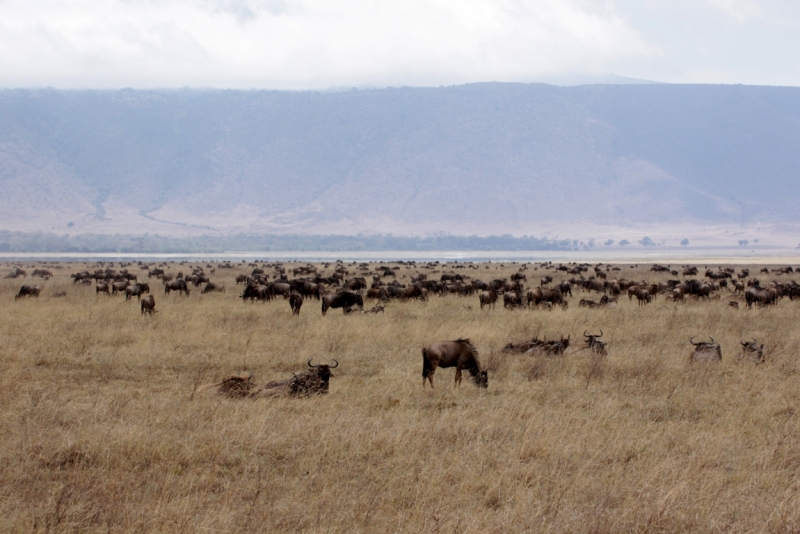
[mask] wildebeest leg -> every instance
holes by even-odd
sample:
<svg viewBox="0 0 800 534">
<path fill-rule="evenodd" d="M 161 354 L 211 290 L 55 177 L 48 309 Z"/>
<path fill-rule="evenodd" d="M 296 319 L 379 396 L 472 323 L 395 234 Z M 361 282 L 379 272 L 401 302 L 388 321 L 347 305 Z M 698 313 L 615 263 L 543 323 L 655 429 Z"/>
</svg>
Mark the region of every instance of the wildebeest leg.
<svg viewBox="0 0 800 534">
<path fill-rule="evenodd" d="M 455 379 L 454 387 L 459 386 L 461 385 L 462 377 L 462 367 L 460 363 L 459 363 L 456 368 Z"/>
</svg>

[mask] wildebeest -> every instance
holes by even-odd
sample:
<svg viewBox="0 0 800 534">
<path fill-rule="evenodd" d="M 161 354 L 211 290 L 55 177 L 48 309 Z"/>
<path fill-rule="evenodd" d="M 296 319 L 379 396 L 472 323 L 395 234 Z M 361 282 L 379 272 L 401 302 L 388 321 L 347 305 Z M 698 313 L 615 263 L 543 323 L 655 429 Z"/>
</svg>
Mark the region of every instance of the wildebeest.
<svg viewBox="0 0 800 534">
<path fill-rule="evenodd" d="M 165 288 L 165 295 L 169 295 L 171 291 L 179 291 L 180 294 L 186 293 L 188 297 L 190 294 L 190 290 L 187 285 L 184 279 L 179 279 L 169 282 L 165 282 L 164 286 Z"/>
<path fill-rule="evenodd" d="M 469 339 L 461 338 L 454 341 L 443 341 L 432 343 L 422 349 L 423 363 L 423 388 L 427 379 L 430 383 L 432 389 L 434 386 L 433 377 L 437 368 L 456 367 L 455 380 L 454 385 L 459 386 L 462 380 L 462 370 L 468 369 L 476 386 L 484 388 L 488 388 L 488 371 L 481 369 L 480 363 L 478 359 L 478 351 Z"/>
<path fill-rule="evenodd" d="M 546 287 L 551 283 L 553 282 L 553 278 L 548 275 L 541 278 L 540 283 L 540 287 Z"/>
<path fill-rule="evenodd" d="M 299 374 L 295 374 L 292 378 L 280 381 L 274 381 L 267 384 L 257 392 L 257 395 L 263 395 L 268 396 L 284 394 L 292 396 L 305 396 L 321 394 L 327 394 L 329 391 L 329 379 L 334 376 L 330 370 L 339 366 L 339 361 L 334 359 L 335 365 L 317 364 L 311 364 L 312 360 L 308 361 L 309 370 Z"/>
<path fill-rule="evenodd" d="M 151 294 L 144 298 L 140 300 L 141 312 L 143 314 L 147 313 L 151 315 L 156 314 L 155 305 L 155 301 L 154 296 Z"/>
<path fill-rule="evenodd" d="M 691 354 L 691 361 L 702 363 L 717 362 L 722 360 L 722 355 L 720 345 L 715 342 L 713 338 L 710 337 L 710 342 L 694 342 L 692 337 L 689 342 L 696 347 Z"/>
<path fill-rule="evenodd" d="M 124 293 L 130 284 L 127 280 L 123 282 L 115 282 L 111 283 L 111 295 L 115 295 L 117 293 Z"/>
<path fill-rule="evenodd" d="M 136 283 L 135 285 L 129 286 L 125 289 L 126 297 L 126 301 L 130 299 L 131 297 L 136 296 L 139 301 L 142 295 L 150 292 L 149 284 L 145 283 Z"/>
<path fill-rule="evenodd" d="M 201 292 L 201 294 L 205 294 L 211 292 L 225 292 L 225 285 L 221 284 L 214 283 L 209 281 L 206 285 Z"/>
<path fill-rule="evenodd" d="M 606 347 L 607 343 L 600 341 L 600 339 L 603 335 L 602 328 L 599 335 L 587 335 L 585 330 L 583 335 L 586 339 L 587 348 L 591 349 L 595 353 L 599 355 L 606 355 L 607 353 Z"/>
<path fill-rule="evenodd" d="M 745 293 L 745 300 L 748 308 L 752 307 L 753 302 L 761 306 L 776 305 L 778 298 L 778 293 L 774 288 L 770 288 L 759 290 L 750 287 Z"/>
<path fill-rule="evenodd" d="M 556 289 L 550 289 L 534 288 L 527 291 L 528 306 L 537 306 L 542 303 L 559 304 L 565 304 L 566 302 L 561 292 Z"/>
<path fill-rule="evenodd" d="M 293 315 L 299 315 L 303 302 L 303 296 L 296 292 L 292 292 L 289 296 L 289 302 Z"/>
<path fill-rule="evenodd" d="M 488 291 L 483 291 L 479 294 L 480 308 L 482 309 L 486 306 L 491 306 L 489 307 L 494 308 L 498 297 L 496 292 L 492 290 L 486 290 Z"/>
<path fill-rule="evenodd" d="M 571 298 L 572 296 L 571 285 L 569 281 L 567 280 L 563 280 L 563 281 L 559 283 L 558 288 L 560 292 L 564 295 L 569 294 Z"/>
<path fill-rule="evenodd" d="M 22 285 L 18 293 L 15 297 L 15 301 L 16 300 L 23 297 L 39 297 L 41 289 L 42 288 L 34 284 L 33 286 L 29 285 Z"/>
<path fill-rule="evenodd" d="M 566 339 L 562 335 L 558 341 L 546 341 L 542 342 L 525 352 L 526 355 L 546 354 L 547 355 L 562 355 L 568 349 L 570 342 L 570 337 L 569 333 Z"/>
<path fill-rule="evenodd" d="M 373 314 L 384 313 L 385 307 L 382 305 L 377 305 L 375 306 L 369 310 L 365 310 L 364 313 L 367 314 Z"/>
<path fill-rule="evenodd" d="M 27 277 L 27 271 L 23 269 L 19 268 L 15 268 L 4 278 L 16 278 L 20 276 L 25 277 Z"/>
<path fill-rule="evenodd" d="M 97 294 L 102 292 L 109 296 L 110 296 L 110 286 L 108 283 L 104 282 L 98 282 L 96 286 L 96 294 Z"/>
<path fill-rule="evenodd" d="M 539 346 L 548 341 L 539 339 L 535 337 L 530 340 L 519 343 L 509 343 L 503 347 L 502 351 L 503 353 L 518 354 L 522 354 L 527 352 L 534 348 Z"/>
<path fill-rule="evenodd" d="M 349 308 L 355 305 L 363 308 L 363 299 L 360 294 L 347 291 L 343 291 L 338 293 L 326 295 L 322 296 L 322 315 L 325 316 L 329 308 Z"/>
<path fill-rule="evenodd" d="M 217 384 L 217 393 L 232 398 L 245 398 L 251 396 L 257 391 L 258 387 L 256 383 L 252 381 L 252 375 L 248 374 L 228 376 Z"/>
<path fill-rule="evenodd" d="M 738 360 L 743 361 L 747 361 L 758 364 L 764 362 L 764 344 L 758 345 L 757 341 L 754 339 L 750 342 L 740 342 L 742 348 L 742 352 L 737 357 Z"/>
<path fill-rule="evenodd" d="M 523 300 L 523 296 L 521 291 L 508 291 L 503 294 L 504 307 L 508 309 L 513 309 L 522 306 Z"/>
</svg>

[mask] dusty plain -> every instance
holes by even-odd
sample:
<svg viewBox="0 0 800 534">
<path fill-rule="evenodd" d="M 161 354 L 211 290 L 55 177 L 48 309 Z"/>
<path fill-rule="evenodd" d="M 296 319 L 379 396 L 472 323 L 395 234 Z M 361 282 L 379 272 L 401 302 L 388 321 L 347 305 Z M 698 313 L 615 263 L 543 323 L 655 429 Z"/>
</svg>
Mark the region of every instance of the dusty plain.
<svg viewBox="0 0 800 534">
<path fill-rule="evenodd" d="M 432 296 L 427 303 L 389 301 L 383 315 L 321 313 L 319 301 L 306 299 L 299 317 L 292 317 L 288 302 L 244 303 L 233 277 L 253 270 L 247 263 L 215 271 L 210 280 L 226 285 L 226 293 L 165 296 L 160 282 L 150 279 L 158 314 L 143 316 L 135 300 L 95 294 L 95 287 L 75 285 L 68 275 L 95 264 L 60 262 L 51 279 L 0 279 L 0 532 L 460 532 L 798 532 L 800 518 L 800 302 L 784 298 L 774 308 L 732 309 L 729 300 L 741 300 L 724 288 L 719 299 L 673 303 L 662 296 L 643 307 L 623 296 L 617 309 L 579 308 L 579 298 L 599 298 L 574 287 L 568 310 L 479 310 L 478 297 Z M 198 391 L 232 373 L 251 372 L 258 383 L 285 378 L 304 369 L 309 358 L 319 362 L 338 360 L 328 396 L 234 400 Z M 422 387 L 422 346 L 433 341 L 470 337 L 489 371 L 489 388 L 481 391 L 466 380 L 454 389 L 452 368 L 436 371 L 436 390 Z M 585 330 L 600 331 L 609 345 L 606 358 L 582 351 L 559 358 L 502 354 L 505 343 L 545 336 L 550 339 L 569 334 L 576 344 Z M 516 273 L 521 264 L 493 263 L 474 269 L 454 269 L 454 263 L 423 271 L 431 278 L 452 272 L 488 280 Z M 718 364 L 691 364 L 689 337 L 710 335 L 722 344 L 723 360 Z M 752 338 L 766 344 L 765 364 L 738 363 L 739 341 Z M 625 264 L 613 276 L 656 282 L 674 277 Z M 529 265 L 528 287 L 548 273 L 558 281 L 572 276 Z M 43 286 L 41 297 L 13 300 L 22 283 Z M 754 277 L 785 282 L 800 275 L 759 274 L 751 267 Z M 399 266 L 398 280 L 406 284 L 419 267 Z M 206 262 L 166 265 L 172 275 Z M 16 264 L 31 270 L 42 265 L 26 262 L 0 265 L 3 276 Z M 351 275 L 375 271 L 372 263 L 367 270 L 348 265 Z M 148 275 L 134 264 L 128 268 L 145 281 Z"/>
</svg>

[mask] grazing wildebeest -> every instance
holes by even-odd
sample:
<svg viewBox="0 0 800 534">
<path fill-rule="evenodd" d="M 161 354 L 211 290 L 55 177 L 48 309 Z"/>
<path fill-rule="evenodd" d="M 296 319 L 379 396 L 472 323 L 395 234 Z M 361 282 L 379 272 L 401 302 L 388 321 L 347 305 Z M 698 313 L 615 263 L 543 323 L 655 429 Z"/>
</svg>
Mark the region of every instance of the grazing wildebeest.
<svg viewBox="0 0 800 534">
<path fill-rule="evenodd" d="M 32 285 L 22 285 L 18 293 L 15 297 L 15 301 L 16 300 L 23 297 L 39 297 L 41 289 L 39 286 L 35 285 L 31 286 Z"/>
<path fill-rule="evenodd" d="M 335 365 L 330 365 L 320 364 L 312 365 L 312 360 L 308 361 L 309 370 L 285 380 L 279 381 L 274 381 L 267 384 L 260 389 L 257 394 L 268 396 L 287 394 L 291 396 L 305 396 L 323 394 L 329 393 L 329 380 L 333 376 L 331 369 L 338 367 L 339 362 L 334 359 Z"/>
<path fill-rule="evenodd" d="M 369 310 L 365 310 L 364 313 L 367 314 L 373 314 L 384 313 L 385 307 L 382 305 L 377 305 L 375 306 Z"/>
<path fill-rule="evenodd" d="M 289 302 L 293 315 L 299 315 L 303 302 L 303 296 L 296 292 L 292 292 L 289 296 Z"/>
<path fill-rule="evenodd" d="M 126 297 L 126 301 L 130 299 L 131 297 L 136 296 L 139 301 L 142 295 L 150 292 L 149 284 L 145 283 L 136 283 L 135 285 L 129 286 L 125 289 Z"/>
<path fill-rule="evenodd" d="M 736 301 L 729 301 L 729 306 L 736 309 L 739 309 L 739 303 Z"/>
<path fill-rule="evenodd" d="M 494 308 L 498 297 L 496 292 L 492 290 L 486 290 L 488 291 L 483 291 L 479 294 L 480 308 L 482 309 L 486 306 L 491 306 L 489 307 Z"/>
<path fill-rule="evenodd" d="M 151 315 L 156 314 L 155 305 L 155 300 L 153 295 L 149 294 L 148 296 L 140 300 L 141 312 L 143 314 L 147 313 Z"/>
<path fill-rule="evenodd" d="M 561 292 L 556 289 L 550 289 L 534 288 L 527 291 L 528 306 L 537 306 L 543 303 L 550 303 L 551 305 L 560 304 L 565 304 L 566 302 Z"/>
<path fill-rule="evenodd" d="M 16 268 L 10 272 L 5 278 L 16 278 L 20 276 L 25 277 L 27 277 L 27 271 L 23 269 L 19 268 Z"/>
<path fill-rule="evenodd" d="M 110 296 L 110 287 L 108 283 L 104 282 L 98 282 L 96 286 L 96 294 L 103 292 L 104 293 L 109 296 Z"/>
<path fill-rule="evenodd" d="M 695 362 L 704 363 L 721 361 L 722 357 L 720 345 L 715 342 L 713 338 L 710 337 L 710 342 L 694 342 L 692 337 L 689 342 L 696 347 L 691 354 L 690 360 Z"/>
<path fill-rule="evenodd" d="M 639 306 L 649 304 L 652 300 L 652 296 L 650 292 L 646 289 L 639 289 L 636 294 Z"/>
<path fill-rule="evenodd" d="M 400 297 L 402 299 L 414 299 L 427 300 L 427 290 L 419 285 L 415 284 L 402 290 Z"/>
<path fill-rule="evenodd" d="M 739 342 L 742 346 L 742 352 L 736 358 L 741 361 L 743 360 L 758 364 L 764 362 L 764 344 L 758 345 L 756 340 L 754 339 L 750 342 Z"/>
<path fill-rule="evenodd" d="M 523 300 L 523 296 L 521 291 L 508 291 L 503 294 L 504 307 L 508 309 L 513 309 L 522 306 Z"/>
<path fill-rule="evenodd" d="M 33 273 L 32 274 L 33 277 L 40 277 L 44 279 L 48 279 L 52 277 L 53 277 L 53 273 L 50 271 L 46 269 L 34 269 Z"/>
<path fill-rule="evenodd" d="M 423 363 L 422 375 L 424 388 L 426 380 L 430 382 L 431 387 L 434 388 L 433 377 L 437 367 L 447 368 L 456 366 L 455 386 L 460 385 L 462 380 L 462 370 L 467 369 L 469 371 L 476 386 L 484 388 L 488 388 L 488 372 L 481 369 L 478 359 L 478 352 L 469 339 L 460 339 L 453 341 L 446 341 L 436 342 L 422 349 Z"/>
<path fill-rule="evenodd" d="M 750 287 L 745 293 L 745 300 L 748 308 L 752 307 L 753 302 L 762 306 L 777 305 L 778 292 L 771 288 L 759 290 Z"/>
<path fill-rule="evenodd" d="M 179 279 L 169 282 L 165 282 L 164 286 L 165 288 L 165 295 L 169 295 L 171 291 L 179 291 L 180 294 L 186 293 L 188 297 L 190 294 L 190 290 L 187 285 L 184 279 Z"/>
<path fill-rule="evenodd" d="M 540 279 L 540 287 L 546 287 L 551 283 L 553 282 L 553 278 L 548 275 Z"/>
<path fill-rule="evenodd" d="M 356 305 L 363 308 L 363 299 L 360 294 L 347 291 L 343 291 L 338 293 L 322 296 L 322 315 L 325 316 L 329 308 L 349 308 Z"/>
</svg>

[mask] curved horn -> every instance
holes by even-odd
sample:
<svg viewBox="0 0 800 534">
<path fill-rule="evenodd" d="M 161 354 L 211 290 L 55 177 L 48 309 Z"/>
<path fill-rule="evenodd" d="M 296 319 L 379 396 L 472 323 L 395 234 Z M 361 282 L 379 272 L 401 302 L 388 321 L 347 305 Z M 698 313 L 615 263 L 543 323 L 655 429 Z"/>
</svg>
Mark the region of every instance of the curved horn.
<svg viewBox="0 0 800 534">
<path fill-rule="evenodd" d="M 709 336 L 710 339 L 712 344 L 716 343 L 715 342 L 713 338 L 714 337 Z"/>
<path fill-rule="evenodd" d="M 590 337 L 592 336 L 588 336 L 586 333 L 587 330 L 585 330 L 583 334 L 585 338 L 586 337 Z"/>
<path fill-rule="evenodd" d="M 694 337 L 693 335 L 690 339 L 690 343 L 696 346 L 700 344 L 701 343 L 696 343 L 693 341 Z"/>
<path fill-rule="evenodd" d="M 328 366 L 332 369 L 333 368 L 335 368 L 339 366 L 339 362 L 337 360 L 333 359 L 332 361 L 336 363 L 336 365 L 332 366 Z"/>
<path fill-rule="evenodd" d="M 740 340 L 740 344 L 744 347 L 748 345 L 750 344 L 746 342 L 741 342 Z"/>
<path fill-rule="evenodd" d="M 601 328 L 600 330 L 600 336 L 598 337 L 603 337 L 603 332 Z"/>
<path fill-rule="evenodd" d="M 311 363 L 313 359 L 313 358 L 309 360 L 308 361 L 308 366 L 312 368 L 316 368 L 319 367 L 319 364 L 315 365 L 312 365 Z"/>
</svg>

